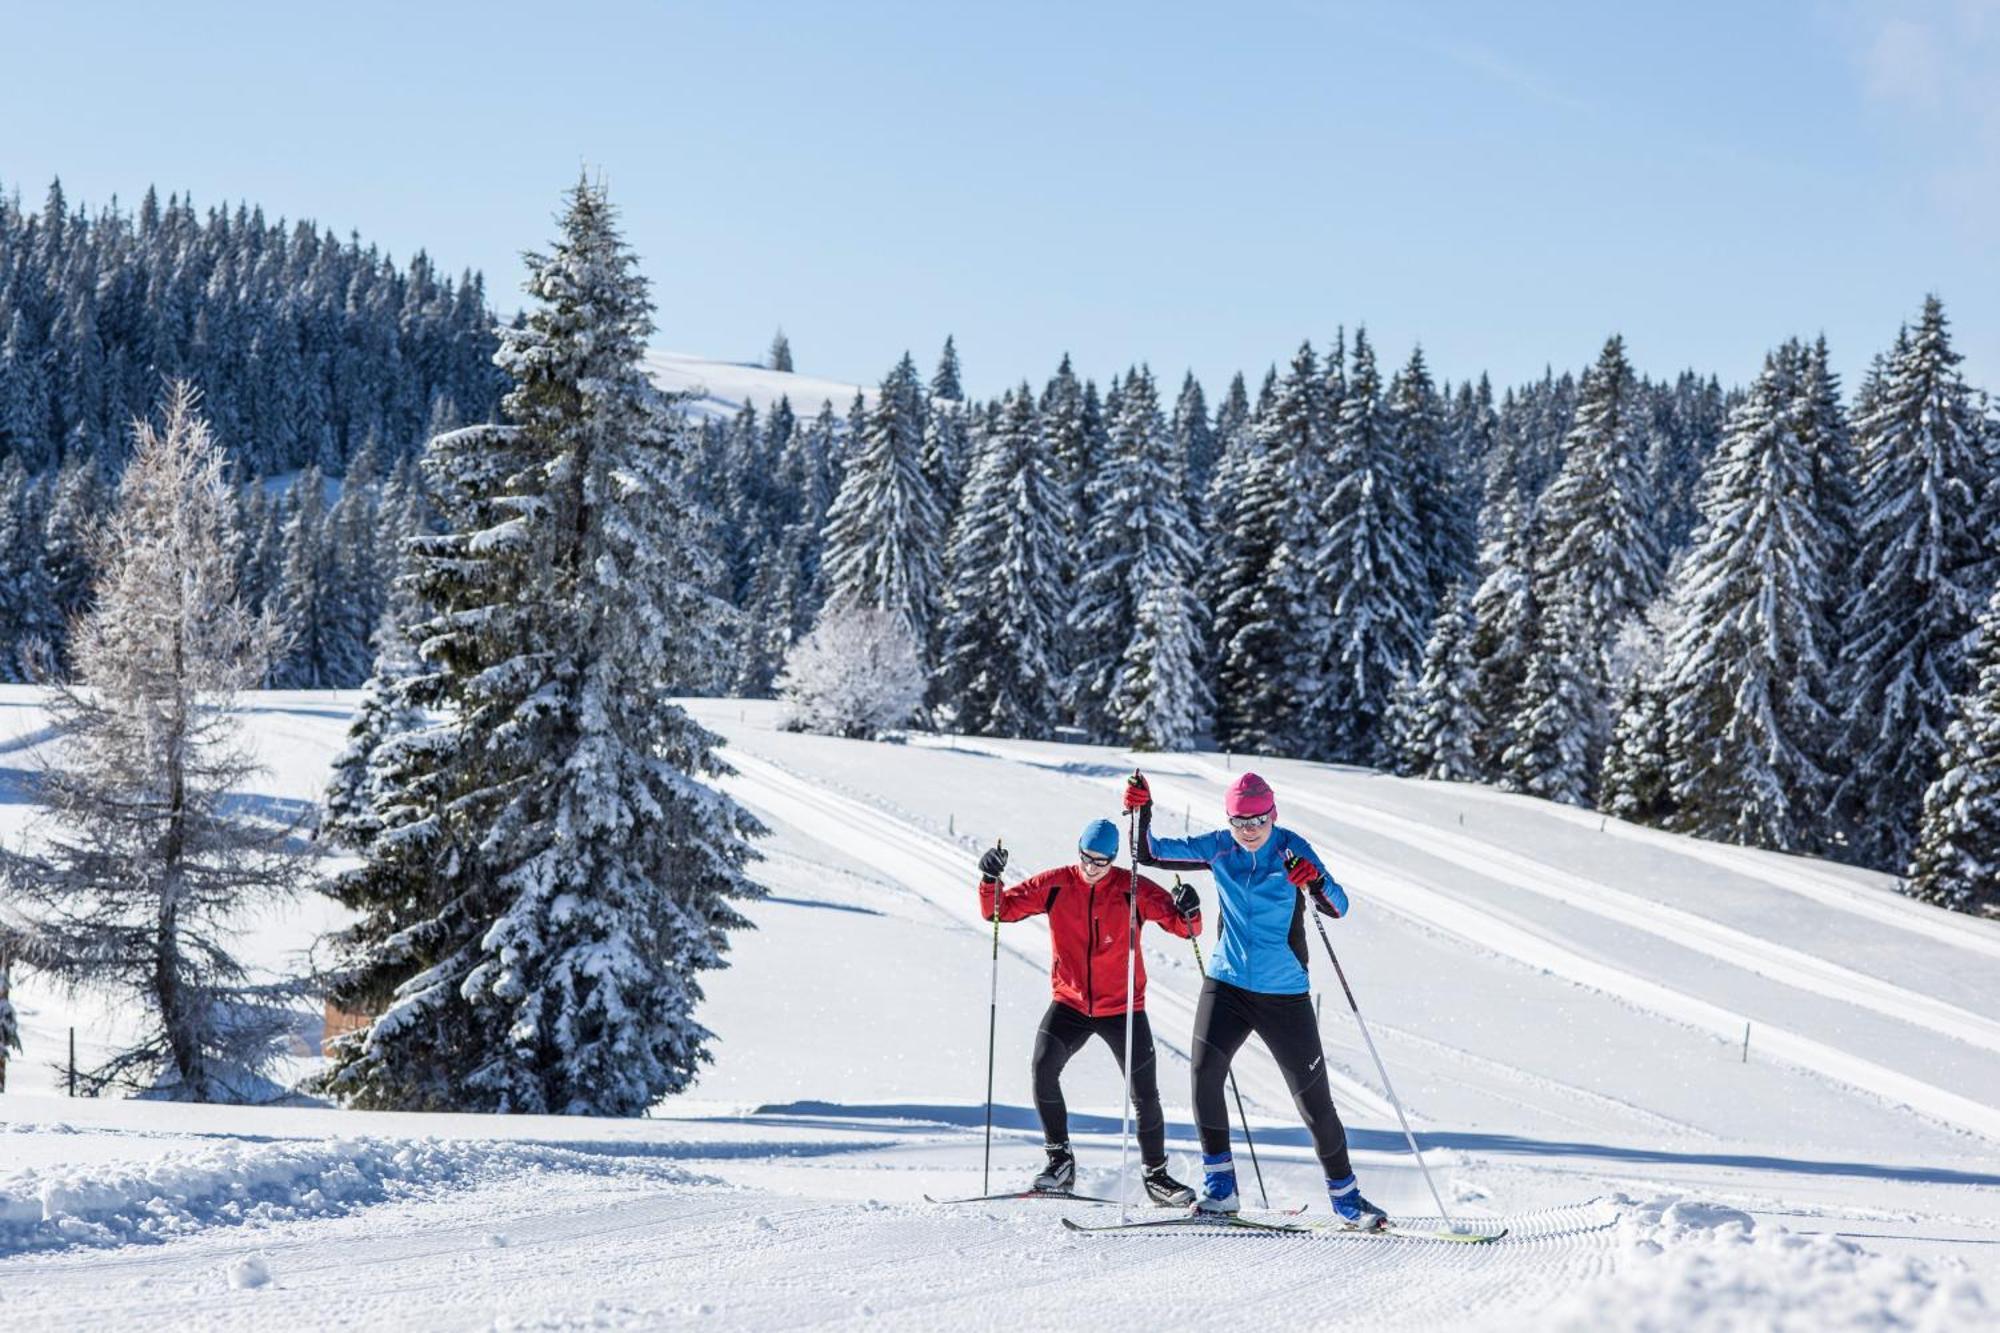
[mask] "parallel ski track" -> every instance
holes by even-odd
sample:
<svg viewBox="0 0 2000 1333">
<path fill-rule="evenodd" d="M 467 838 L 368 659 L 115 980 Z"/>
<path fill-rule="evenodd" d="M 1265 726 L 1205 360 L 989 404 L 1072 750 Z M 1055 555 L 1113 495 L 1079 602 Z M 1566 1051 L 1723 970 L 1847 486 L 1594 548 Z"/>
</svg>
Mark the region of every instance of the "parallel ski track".
<svg viewBox="0 0 2000 1333">
<path fill-rule="evenodd" d="M 1343 858 L 1367 884 L 1376 904 L 1419 925 L 1453 935 L 1476 948 L 1549 972 L 1728 1041 L 1740 1036 L 1744 1019 L 1739 1013 L 1589 956 L 1515 919 L 1461 899 L 1443 887 L 1375 858 L 1344 850 Z M 1913 1076 L 1765 1021 L 1759 1024 L 1760 1044 L 1767 1054 L 1880 1099 L 1906 1106 L 1943 1123 L 2000 1141 L 2000 1110 Z M 1178 771 L 1156 769 L 1152 787 L 1165 804 L 1212 800 L 1213 792 L 1186 784 L 1224 784 L 1230 776 L 1200 756 L 1178 755 Z M 1316 815 L 1382 834 L 1382 830 L 1351 821 L 1336 803 L 1297 792 L 1289 799 Z M 1428 852 L 1432 835 L 1446 832 L 1394 814 L 1406 827 L 1400 841 L 1422 834 L 1418 849 Z M 1939 1010 L 1952 1008 L 1906 992 L 1910 1010 L 1940 1021 Z M 991 756 L 1033 763 L 1004 744 L 979 744 Z M 1505 851 L 1467 838 L 1483 855 Z M 1735 964 L 1767 976 L 1770 970 L 1753 962 Z M 1654 931 L 1692 947 L 1701 947 L 1661 929 Z M 1101 785 L 1117 787 L 1117 778 L 1092 778 Z M 1880 988 L 1869 992 L 1878 1005 L 1885 1001 Z M 1827 985 L 1827 973 L 1817 972 L 1816 982 Z"/>
<path fill-rule="evenodd" d="M 1608 886 L 1533 857 L 1345 797 L 1337 802 L 1302 791 L 1288 798 L 1336 824 L 1378 835 L 1385 833 L 1431 857 L 1464 868 L 1490 880 L 1656 936 L 1803 991 L 1850 1004 L 1990 1050 L 2000 1049 L 2000 1022 L 1697 915 Z"/>
</svg>

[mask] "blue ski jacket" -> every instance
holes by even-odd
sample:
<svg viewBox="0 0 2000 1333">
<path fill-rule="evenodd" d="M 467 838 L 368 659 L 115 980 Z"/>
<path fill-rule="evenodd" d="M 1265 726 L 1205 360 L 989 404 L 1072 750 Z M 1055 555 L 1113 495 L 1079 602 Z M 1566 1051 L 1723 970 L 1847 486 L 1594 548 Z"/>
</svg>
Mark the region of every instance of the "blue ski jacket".
<svg viewBox="0 0 2000 1333">
<path fill-rule="evenodd" d="M 1289 829 L 1274 825 L 1269 838 L 1254 854 L 1241 848 L 1227 829 L 1180 838 L 1159 837 L 1150 832 L 1150 804 L 1139 811 L 1138 858 L 1143 864 L 1168 869 L 1210 871 L 1215 887 L 1218 938 L 1208 975 L 1244 990 L 1276 994 L 1300 994 L 1309 992 L 1303 894 L 1288 880 L 1283 862 L 1288 849 L 1311 862 L 1320 872 L 1320 880 L 1308 891 L 1318 911 L 1337 918 L 1348 913 L 1348 897 L 1307 841 Z"/>
</svg>

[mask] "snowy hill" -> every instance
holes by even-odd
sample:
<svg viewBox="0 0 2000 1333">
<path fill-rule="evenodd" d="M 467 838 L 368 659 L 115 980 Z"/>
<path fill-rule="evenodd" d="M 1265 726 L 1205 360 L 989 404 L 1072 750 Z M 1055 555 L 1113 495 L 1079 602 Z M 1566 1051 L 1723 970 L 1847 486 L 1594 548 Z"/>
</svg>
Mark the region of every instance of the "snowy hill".
<svg viewBox="0 0 2000 1333">
<path fill-rule="evenodd" d="M 644 357 L 644 364 L 659 390 L 693 394 L 689 407 L 698 415 L 731 418 L 747 406 L 755 406 L 762 414 L 780 399 L 788 397 L 795 412 L 803 419 L 814 415 L 823 403 L 831 402 L 837 416 L 843 418 L 860 385 L 768 369 L 760 365 L 722 361 L 655 349 Z M 871 404 L 878 394 L 871 386 L 862 390 Z"/>
<path fill-rule="evenodd" d="M 1454 1214 L 1505 1220 L 1509 1238 L 1489 1246 L 1194 1233 L 1105 1238 L 1066 1234 L 1056 1219 L 1101 1220 L 1117 1210 L 1039 1201 L 947 1207 L 923 1199 L 980 1192 L 990 939 L 972 890 L 975 850 L 1003 836 L 1021 873 L 1065 859 L 1084 820 L 1108 813 L 1135 758 L 1151 774 L 1166 832 L 1209 823 L 1241 758 L 926 736 L 896 747 L 780 733 L 768 704 L 697 700 L 695 713 L 729 739 L 730 789 L 772 825 L 753 931 L 736 937 L 731 969 L 704 978 L 716 1061 L 695 1089 L 635 1123 L 179 1106 L 61 1099 L 50 1068 L 74 1022 L 85 1059 L 117 1028 L 101 1003 L 17 984 L 28 1048 L 0 1101 L 0 1291 L 21 1326 L 542 1325 L 785 1327 L 1554 1327 L 1985 1326 L 2000 1309 L 2000 928 L 1909 903 L 1881 875 L 1691 841 L 1522 797 L 1287 761 L 1257 761 L 1278 792 L 1280 818 L 1322 849 L 1355 905 L 1331 936 Z M 993 1184 L 1023 1184 L 1041 1158 L 1026 1066 L 1047 989 L 1047 931 L 1028 921 L 1002 931 Z M 1321 1014 L 1335 1091 L 1369 1195 L 1399 1214 L 1435 1213 L 1337 986 Z M 287 810 L 312 798 L 341 737 L 349 695 L 256 695 L 250 725 L 273 772 L 261 797 Z M 1237 1065 L 1271 1204 L 1326 1207 L 1309 1146 L 1276 1070 L 1253 1042 Z M 1146 933 L 1172 1162 L 1186 1176 L 1196 1150 L 1187 1097 L 1187 1035 L 1199 980 L 1191 950 Z M 1121 1084 L 1102 1049 L 1086 1049 L 1065 1075 L 1085 1190 L 1116 1191 Z M 10 838 L 29 817 L 41 723 L 33 690 L 0 688 Z M 273 968 L 334 917 L 316 902 L 245 928 Z"/>
</svg>

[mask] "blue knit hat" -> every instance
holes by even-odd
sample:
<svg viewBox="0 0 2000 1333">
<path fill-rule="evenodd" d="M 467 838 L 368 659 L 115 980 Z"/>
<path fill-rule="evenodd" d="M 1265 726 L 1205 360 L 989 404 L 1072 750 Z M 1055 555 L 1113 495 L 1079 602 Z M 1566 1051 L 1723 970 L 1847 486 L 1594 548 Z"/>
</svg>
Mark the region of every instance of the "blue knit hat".
<svg viewBox="0 0 2000 1333">
<path fill-rule="evenodd" d="M 1080 836 L 1078 844 L 1079 851 L 1086 851 L 1101 857 L 1117 857 L 1121 837 L 1117 826 L 1109 820 L 1100 818 L 1087 825 Z"/>
</svg>

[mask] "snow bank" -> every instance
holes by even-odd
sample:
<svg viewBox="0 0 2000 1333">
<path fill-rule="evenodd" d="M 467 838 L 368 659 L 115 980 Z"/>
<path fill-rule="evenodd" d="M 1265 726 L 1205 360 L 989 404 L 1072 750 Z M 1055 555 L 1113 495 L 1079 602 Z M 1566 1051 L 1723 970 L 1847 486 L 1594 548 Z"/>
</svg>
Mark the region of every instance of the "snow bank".
<svg viewBox="0 0 2000 1333">
<path fill-rule="evenodd" d="M 701 1178 L 662 1162 L 529 1144 L 430 1139 L 336 1138 L 277 1142 L 232 1141 L 191 1151 L 171 1151 L 143 1164 L 100 1164 L 27 1170 L 0 1176 L 0 1257 L 26 1250 L 164 1240 L 209 1227 L 280 1222 L 342 1214 L 368 1204 L 433 1197 L 447 1190 L 540 1171 L 643 1177 L 648 1186 L 697 1183 Z"/>
<path fill-rule="evenodd" d="M 2000 1314 L 1987 1306 L 1973 1277 L 1940 1272 L 1918 1261 L 1876 1255 L 1834 1236 L 1799 1236 L 1780 1227 L 1762 1229 L 1743 1211 L 1669 1196 L 1640 1202 L 1619 1195 L 1618 1258 L 1614 1273 L 1573 1293 L 1534 1321 L 1537 1327 L 1572 1329 L 1684 1330 L 1690 1329 L 1796 1330 L 1906 1328 L 1930 1330 L 1982 1327 Z"/>
</svg>

